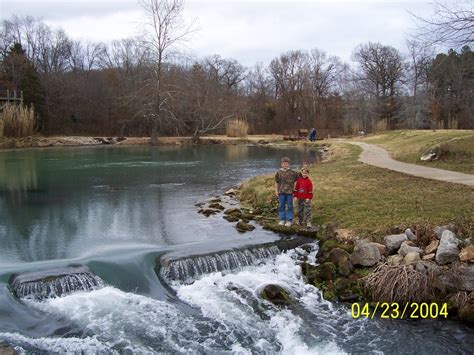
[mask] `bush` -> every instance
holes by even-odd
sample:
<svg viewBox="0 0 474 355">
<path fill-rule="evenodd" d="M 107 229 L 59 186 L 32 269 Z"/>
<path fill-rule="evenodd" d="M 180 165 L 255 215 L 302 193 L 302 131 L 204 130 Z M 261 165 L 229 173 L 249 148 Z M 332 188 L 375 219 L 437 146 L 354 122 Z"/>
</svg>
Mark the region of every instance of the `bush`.
<svg viewBox="0 0 474 355">
<path fill-rule="evenodd" d="M 226 135 L 229 137 L 246 137 L 248 133 L 249 129 L 249 124 L 245 120 L 239 119 L 228 120 L 226 127 Z"/>
<path fill-rule="evenodd" d="M 3 106 L 3 109 L 0 115 L 0 137 L 4 136 L 9 137 L 22 137 L 29 136 L 33 134 L 35 130 L 35 117 L 34 108 L 32 107 L 29 108 L 22 105 L 18 105 L 7 103 Z"/>
</svg>

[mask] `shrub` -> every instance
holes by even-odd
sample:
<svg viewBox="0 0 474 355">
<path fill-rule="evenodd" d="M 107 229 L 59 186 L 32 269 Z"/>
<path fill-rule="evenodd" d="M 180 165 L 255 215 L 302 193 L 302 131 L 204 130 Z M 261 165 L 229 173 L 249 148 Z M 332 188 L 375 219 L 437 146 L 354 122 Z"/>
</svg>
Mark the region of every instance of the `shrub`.
<svg viewBox="0 0 474 355">
<path fill-rule="evenodd" d="M 249 129 L 249 125 L 248 122 L 242 119 L 232 119 L 227 122 L 226 129 L 226 135 L 229 137 L 246 137 L 248 133 Z"/>
</svg>

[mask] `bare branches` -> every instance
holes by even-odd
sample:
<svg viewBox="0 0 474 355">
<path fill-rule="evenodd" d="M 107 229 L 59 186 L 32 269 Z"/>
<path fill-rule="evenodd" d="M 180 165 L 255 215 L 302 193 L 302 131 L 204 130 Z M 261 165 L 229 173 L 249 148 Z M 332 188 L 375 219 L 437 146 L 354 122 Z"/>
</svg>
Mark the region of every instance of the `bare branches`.
<svg viewBox="0 0 474 355">
<path fill-rule="evenodd" d="M 434 16 L 428 18 L 415 14 L 411 14 L 415 19 L 419 21 L 419 32 L 417 37 L 421 38 L 431 44 L 436 44 L 443 43 L 460 48 L 466 45 L 472 45 L 474 42 L 474 2 L 467 0 L 463 1 L 449 2 L 444 3 L 438 0 L 433 4 L 434 8 Z"/>
</svg>

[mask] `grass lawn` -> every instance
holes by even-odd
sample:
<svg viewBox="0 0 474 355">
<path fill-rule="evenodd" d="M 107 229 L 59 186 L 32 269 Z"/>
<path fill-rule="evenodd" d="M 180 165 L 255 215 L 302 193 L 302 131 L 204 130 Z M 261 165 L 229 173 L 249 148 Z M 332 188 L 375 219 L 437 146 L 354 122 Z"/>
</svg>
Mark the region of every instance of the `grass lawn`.
<svg viewBox="0 0 474 355">
<path fill-rule="evenodd" d="M 313 203 L 313 219 L 315 223 L 322 224 L 334 222 L 340 227 L 354 230 L 361 236 L 381 236 L 389 232 L 392 226 L 414 227 L 429 224 L 434 226 L 454 223 L 460 226 L 464 235 L 474 235 L 474 189 L 461 185 L 419 178 L 364 164 L 357 161 L 361 148 L 353 145 L 340 143 L 331 143 L 333 158 L 328 162 L 312 166 L 310 175 L 315 187 Z M 274 194 L 274 174 L 265 176 L 259 176 L 244 183 L 241 195 L 242 203 L 270 211 L 269 207 L 275 207 L 277 203 Z M 269 212 L 277 219 L 276 211 Z"/>
<path fill-rule="evenodd" d="M 390 131 L 365 137 L 361 140 L 368 143 L 376 144 L 388 150 L 394 159 L 410 163 L 466 173 L 474 174 L 474 130 L 438 130 L 434 132 L 430 130 L 399 130 L 397 131 Z M 420 157 L 425 151 L 435 146 L 440 146 L 442 153 L 441 157 L 437 161 L 427 162 L 420 161 Z"/>
</svg>

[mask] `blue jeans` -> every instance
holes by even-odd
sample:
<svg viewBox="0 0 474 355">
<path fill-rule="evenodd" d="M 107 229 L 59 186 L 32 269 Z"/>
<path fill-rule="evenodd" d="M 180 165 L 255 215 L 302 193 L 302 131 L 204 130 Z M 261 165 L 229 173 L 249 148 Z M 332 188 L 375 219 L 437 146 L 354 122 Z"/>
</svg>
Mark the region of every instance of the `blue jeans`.
<svg viewBox="0 0 474 355">
<path fill-rule="evenodd" d="M 279 209 L 278 207 L 279 219 L 281 221 L 292 221 L 293 219 L 293 195 L 291 194 L 280 194 L 278 195 L 279 203 Z"/>
</svg>

